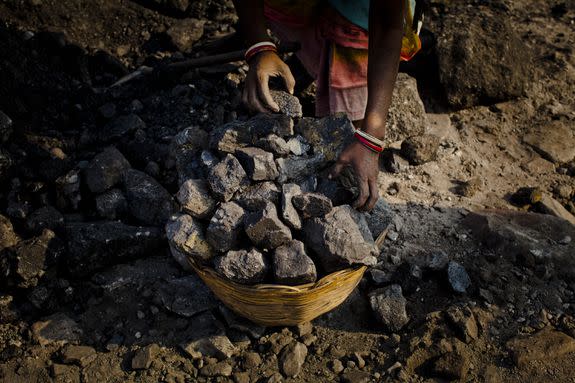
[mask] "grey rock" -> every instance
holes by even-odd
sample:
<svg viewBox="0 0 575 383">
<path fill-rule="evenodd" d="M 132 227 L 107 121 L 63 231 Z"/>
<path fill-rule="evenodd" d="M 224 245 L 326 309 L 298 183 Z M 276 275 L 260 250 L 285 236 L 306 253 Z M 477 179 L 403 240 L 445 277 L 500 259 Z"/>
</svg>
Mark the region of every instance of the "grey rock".
<svg viewBox="0 0 575 383">
<path fill-rule="evenodd" d="M 207 132 L 203 129 L 197 125 L 193 125 L 186 128 L 177 133 L 174 137 L 171 143 L 171 150 L 185 150 L 195 152 L 206 149 L 209 145 L 209 136 Z"/>
<path fill-rule="evenodd" d="M 275 134 L 271 134 L 267 136 L 262 138 L 261 138 L 255 142 L 255 146 L 267 151 L 275 154 L 278 156 L 287 156 L 290 152 L 290 147 L 286 141 L 281 137 Z"/>
<path fill-rule="evenodd" d="M 235 282 L 245 284 L 255 284 L 263 282 L 269 270 L 269 265 L 262 253 L 253 248 L 249 251 L 244 249 L 236 251 L 229 251 L 226 255 L 218 257 L 214 260 L 214 267 L 216 271 L 225 277 Z"/>
<path fill-rule="evenodd" d="M 145 173 L 130 168 L 124 175 L 123 184 L 130 214 L 135 218 L 144 224 L 157 225 L 164 225 L 170 216 L 176 212 L 178 208 L 176 203 L 168 191 L 154 179 Z"/>
<path fill-rule="evenodd" d="M 11 247 L 17 244 L 20 240 L 20 239 L 14 230 L 11 221 L 6 217 L 0 214 L 0 251 L 4 250 L 3 249 Z"/>
<path fill-rule="evenodd" d="M 61 233 L 64 227 L 64 217 L 58 210 L 51 206 L 45 206 L 31 213 L 26 223 L 28 228 L 33 235 L 39 235 L 44 229 L 48 229 L 57 233 Z"/>
<path fill-rule="evenodd" d="M 369 242 L 365 239 L 360 228 L 354 219 L 352 209 L 349 205 L 343 205 L 334 208 L 329 214 L 322 218 L 314 218 L 306 221 L 303 230 L 306 243 L 316 254 L 321 265 L 325 272 L 331 272 L 354 265 L 373 265 L 377 261 L 374 255 L 378 253 L 377 249 L 373 241 Z"/>
<path fill-rule="evenodd" d="M 200 313 L 214 309 L 218 306 L 217 300 L 211 291 L 195 273 L 184 277 L 167 279 L 161 286 L 157 294 L 165 309 L 180 316 L 188 318 L 193 317 Z"/>
<path fill-rule="evenodd" d="M 401 286 L 397 285 L 392 285 L 387 287 L 373 291 L 369 296 L 370 305 L 376 317 L 389 331 L 396 332 L 400 330 L 410 321 L 406 311 L 406 300 L 403 296 Z"/>
<path fill-rule="evenodd" d="M 293 118 L 298 118 L 303 116 L 302 108 L 298 98 L 284 91 L 274 90 L 270 91 L 272 97 L 279 107 L 281 113 Z"/>
<path fill-rule="evenodd" d="M 127 201 L 124 195 L 121 190 L 117 189 L 111 189 L 102 194 L 99 195 L 95 198 L 96 210 L 99 216 L 106 219 L 113 220 L 117 219 L 123 215 L 128 211 L 128 206 Z"/>
<path fill-rule="evenodd" d="M 195 219 L 188 215 L 183 214 L 181 215 L 173 216 L 166 225 L 166 233 L 170 246 L 183 253 L 189 255 L 198 262 L 206 262 L 212 259 L 215 254 L 214 250 L 206 238 L 204 227 Z"/>
<path fill-rule="evenodd" d="M 437 25 L 432 28 L 437 38 L 439 81 L 446 95 L 449 105 L 456 108 L 467 108 L 480 104 L 493 104 L 523 95 L 528 86 L 532 73 L 531 58 L 533 54 L 521 36 L 514 30 L 514 26 L 503 19 L 508 11 L 487 5 L 474 10 L 466 9 L 464 4 L 449 4 L 449 12 L 441 12 Z M 486 17 L 476 18 L 477 12 L 481 12 Z M 504 42 L 500 36 L 506 36 Z M 465 28 L 459 27 L 466 24 Z"/>
<path fill-rule="evenodd" d="M 318 193 L 305 193 L 303 194 L 297 195 L 292 198 L 292 202 L 295 207 L 301 212 L 303 218 L 306 219 L 314 217 L 322 217 L 329 213 L 332 209 L 332 204 L 328 197 Z"/>
<path fill-rule="evenodd" d="M 427 268 L 433 271 L 439 271 L 444 270 L 447 266 L 449 262 L 449 258 L 446 252 L 442 250 L 436 250 L 438 251 L 433 251 L 425 255 L 423 262 L 423 267 Z"/>
<path fill-rule="evenodd" d="M 129 163 L 121 153 L 115 147 L 109 147 L 94 157 L 93 159 L 83 171 L 85 181 L 89 189 L 94 193 L 101 193 L 115 186 L 121 182 L 123 174 L 131 167 Z"/>
<path fill-rule="evenodd" d="M 13 131 L 12 125 L 12 121 L 9 116 L 7 116 L 4 112 L 0 110 L 0 143 L 4 143 L 7 142 L 11 135 Z"/>
<path fill-rule="evenodd" d="M 236 196 L 236 202 L 247 210 L 252 211 L 264 209 L 268 202 L 278 206 L 280 199 L 280 191 L 278 187 L 275 183 L 268 181 L 249 186 L 243 191 Z"/>
<path fill-rule="evenodd" d="M 297 342 L 293 342 L 285 347 L 282 351 L 279 357 L 279 363 L 280 369 L 283 374 L 288 377 L 294 377 L 299 374 L 304 363 L 308 352 L 307 347 L 303 343 Z"/>
<path fill-rule="evenodd" d="M 224 159 L 211 169 L 208 179 L 211 190 L 220 201 L 228 201 L 233 197 L 234 193 L 244 186 L 248 184 L 248 179 L 246 174 L 239 161 L 233 156 L 233 155 L 228 154 Z"/>
<path fill-rule="evenodd" d="M 456 292 L 461 293 L 465 293 L 471 285 L 471 280 L 467 272 L 463 266 L 457 262 L 453 261 L 450 261 L 447 268 L 447 272 L 448 280 L 452 288 Z"/>
<path fill-rule="evenodd" d="M 131 226 L 118 222 L 100 222 L 98 223 L 70 223 L 66 225 L 66 231 L 68 242 L 68 252 L 67 265 L 68 271 L 77 276 L 88 275 L 95 271 L 111 265 L 158 253 L 164 244 L 163 230 L 155 227 L 145 227 Z"/>
<path fill-rule="evenodd" d="M 238 352 L 237 348 L 232 344 L 227 336 L 223 335 L 214 335 L 212 336 L 191 341 L 181 345 L 181 346 L 188 355 L 194 359 L 199 359 L 203 357 L 214 357 L 220 360 L 224 360 L 233 356 Z"/>
<path fill-rule="evenodd" d="M 274 249 L 279 246 L 286 243 L 292 239 L 291 231 L 286 225 L 281 222 L 277 215 L 277 211 L 274 205 L 268 202 L 263 210 L 250 213 L 246 217 L 244 225 L 246 234 L 255 245 L 263 249 Z"/>
<path fill-rule="evenodd" d="M 384 199 L 380 198 L 376 203 L 374 207 L 371 212 L 365 213 L 365 217 L 371 234 L 374 239 L 378 238 L 381 233 L 390 225 L 395 215 L 395 214 L 389 205 Z"/>
<path fill-rule="evenodd" d="M 236 149 L 235 155 L 250 178 L 255 181 L 273 180 L 278 177 L 278 171 L 275 163 L 273 154 L 256 147 L 248 147 L 244 148 Z"/>
<path fill-rule="evenodd" d="M 305 117 L 300 119 L 295 128 L 295 132 L 301 135 L 317 152 L 322 154 L 326 161 L 335 161 L 347 145 L 353 142 L 354 128 L 351 122 L 345 114 L 341 113 L 319 119 Z"/>
<path fill-rule="evenodd" d="M 368 272 L 375 286 L 380 286 L 384 285 L 389 284 L 391 283 L 393 279 L 393 275 L 390 273 L 386 272 L 382 270 L 372 268 Z"/>
<path fill-rule="evenodd" d="M 307 141 L 301 135 L 297 135 L 296 137 L 290 138 L 287 144 L 291 153 L 298 156 L 306 154 L 311 148 L 311 147 Z"/>
<path fill-rule="evenodd" d="M 392 100 L 387 117 L 385 143 L 389 143 L 402 140 L 411 136 L 417 136 L 422 135 L 429 124 L 423 103 L 419 95 L 416 79 L 404 73 L 399 73 L 397 77 L 396 83 L 393 91 Z"/>
<path fill-rule="evenodd" d="M 214 166 L 219 162 L 219 160 L 211 151 L 207 150 L 203 150 L 200 155 L 200 160 L 202 165 L 206 171 L 213 167 Z"/>
<path fill-rule="evenodd" d="M 215 200 L 211 196 L 209 190 L 209 185 L 207 181 L 203 179 L 191 179 L 184 182 L 181 186 L 176 196 L 177 199 L 183 210 L 194 217 L 202 219 L 210 216 L 214 211 L 216 204 Z"/>
<path fill-rule="evenodd" d="M 79 342 L 83 332 L 82 330 L 74 320 L 62 313 L 57 313 L 34 323 L 31 327 L 31 330 L 34 340 L 42 346 L 51 345 L 66 345 L 64 344 Z"/>
<path fill-rule="evenodd" d="M 190 18 L 184 19 L 177 19 L 167 31 L 166 33 L 169 38 L 171 43 L 179 50 L 183 52 L 187 52 L 191 50 L 193 44 L 199 40 L 203 36 L 205 20 L 201 20 Z"/>
<path fill-rule="evenodd" d="M 541 125 L 537 126 L 524 136 L 523 141 L 532 147 L 542 156 L 550 161 L 558 164 L 567 163 L 575 158 L 575 134 L 571 126 L 566 121 L 553 121 L 546 125 Z"/>
<path fill-rule="evenodd" d="M 151 344 L 146 346 L 139 349 L 135 354 L 131 361 L 131 368 L 134 370 L 139 370 L 148 369 L 151 365 L 152 361 L 156 358 L 156 356 L 160 350 L 160 347 L 156 344 Z"/>
<path fill-rule="evenodd" d="M 228 202 L 220 205 L 220 206 L 212 217 L 206 232 L 206 238 L 213 248 L 220 252 L 225 252 L 234 248 L 238 245 L 238 240 L 243 227 L 243 222 L 245 213 L 243 208 L 235 202 Z"/>
<path fill-rule="evenodd" d="M 314 282 L 317 278 L 317 274 L 315 265 L 310 257 L 306 255 L 304 244 L 298 240 L 294 240 L 275 249 L 272 260 L 274 279 L 278 284 L 295 285 L 304 284 Z"/>
<path fill-rule="evenodd" d="M 139 130 L 146 130 L 146 125 L 138 115 L 134 114 L 127 114 L 129 115 L 124 115 L 112 120 L 98 130 L 97 137 L 100 142 L 109 142 L 121 138 L 129 133 Z"/>
<path fill-rule="evenodd" d="M 250 137 L 249 142 L 255 143 L 264 137 L 274 134 L 281 137 L 286 137 L 293 136 L 294 132 L 294 123 L 291 117 L 284 114 L 269 114 L 258 114 L 246 122 L 243 128 L 248 132 Z"/>
<path fill-rule="evenodd" d="M 289 227 L 296 230 L 301 230 L 302 226 L 302 221 L 297 210 L 295 208 L 292 201 L 293 197 L 298 195 L 302 193 L 301 189 L 299 185 L 290 183 L 282 184 L 281 209 L 282 217 Z"/>
<path fill-rule="evenodd" d="M 440 141 L 438 137 L 430 134 L 421 134 L 423 135 L 410 137 L 401 143 L 401 154 L 413 165 L 421 165 L 427 162 L 434 161 L 436 160 Z"/>
<path fill-rule="evenodd" d="M 313 155 L 299 156 L 291 156 L 284 158 L 280 158 L 276 159 L 277 166 L 279 174 L 277 182 L 282 183 L 289 181 L 301 181 L 312 175 L 317 174 L 322 168 L 326 166 L 326 159 L 322 153 L 317 153 Z"/>
</svg>

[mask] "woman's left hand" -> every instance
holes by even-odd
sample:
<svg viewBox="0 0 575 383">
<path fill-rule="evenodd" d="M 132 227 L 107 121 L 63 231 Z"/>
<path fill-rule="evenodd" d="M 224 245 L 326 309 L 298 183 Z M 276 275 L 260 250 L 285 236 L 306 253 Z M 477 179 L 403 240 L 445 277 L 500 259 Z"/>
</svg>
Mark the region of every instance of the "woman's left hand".
<svg viewBox="0 0 575 383">
<path fill-rule="evenodd" d="M 379 155 L 356 141 L 347 146 L 340 155 L 336 163 L 330 171 L 329 177 L 334 178 L 338 176 L 344 167 L 351 166 L 355 172 L 358 183 L 359 191 L 359 195 L 352 207 L 362 211 L 369 211 L 373 209 L 379 197 L 379 192 L 377 184 L 377 179 L 379 171 Z"/>
</svg>

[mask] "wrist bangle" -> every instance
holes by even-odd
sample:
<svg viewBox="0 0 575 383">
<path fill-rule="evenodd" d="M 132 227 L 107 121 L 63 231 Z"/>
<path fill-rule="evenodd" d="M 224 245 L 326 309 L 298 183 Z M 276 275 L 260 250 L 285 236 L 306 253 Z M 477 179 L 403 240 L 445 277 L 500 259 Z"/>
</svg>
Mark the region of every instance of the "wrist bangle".
<svg viewBox="0 0 575 383">
<path fill-rule="evenodd" d="M 364 146 L 374 152 L 378 153 L 378 154 L 382 152 L 383 150 L 383 145 L 380 145 L 369 140 L 365 138 L 356 131 L 353 136 Z"/>
<path fill-rule="evenodd" d="M 353 131 L 367 140 L 377 145 L 382 147 L 384 146 L 384 142 L 376 137 L 373 136 L 364 131 L 357 129 L 356 129 Z"/>
<path fill-rule="evenodd" d="M 265 41 L 254 44 L 247 49 L 244 56 L 246 61 L 248 61 L 254 56 L 258 53 L 265 51 L 270 51 L 277 52 L 277 48 L 275 44 L 272 42 L 268 41 Z"/>
</svg>

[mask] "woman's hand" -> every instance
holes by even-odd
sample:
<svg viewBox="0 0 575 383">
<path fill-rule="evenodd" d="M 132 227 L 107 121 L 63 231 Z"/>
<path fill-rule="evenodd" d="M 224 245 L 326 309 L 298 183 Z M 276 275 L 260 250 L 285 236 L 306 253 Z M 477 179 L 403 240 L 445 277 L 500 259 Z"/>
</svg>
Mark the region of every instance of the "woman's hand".
<svg viewBox="0 0 575 383">
<path fill-rule="evenodd" d="M 329 177 L 333 178 L 338 176 L 344 167 L 351 166 L 355 173 L 358 183 L 359 191 L 359 195 L 352 207 L 362 211 L 369 211 L 373 209 L 379 197 L 379 192 L 377 183 L 377 179 L 379 171 L 379 155 L 364 146 L 360 143 L 356 141 L 349 145 L 340 155 L 336 163 L 330 172 Z"/>
<path fill-rule="evenodd" d="M 242 99 L 243 103 L 252 111 L 264 113 L 275 112 L 279 112 L 279 107 L 270 94 L 268 82 L 270 77 L 279 76 L 283 78 L 288 92 L 293 94 L 295 84 L 295 80 L 289 68 L 279 57 L 275 52 L 269 51 L 260 52 L 250 60 L 248 73 L 246 79 Z"/>
</svg>

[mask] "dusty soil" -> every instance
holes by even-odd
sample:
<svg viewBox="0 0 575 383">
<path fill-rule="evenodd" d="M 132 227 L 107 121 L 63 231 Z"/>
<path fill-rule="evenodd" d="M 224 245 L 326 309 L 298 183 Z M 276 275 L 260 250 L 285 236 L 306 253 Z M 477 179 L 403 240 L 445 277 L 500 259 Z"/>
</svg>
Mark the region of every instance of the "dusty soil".
<svg viewBox="0 0 575 383">
<path fill-rule="evenodd" d="M 520 187 L 537 187 L 575 214 L 575 163 L 551 163 L 522 140 L 535 127 L 559 121 L 575 135 L 575 8 L 569 2 L 524 0 L 505 5 L 509 20 L 531 51 L 535 69 L 524 97 L 499 103 L 454 111 L 437 99 L 434 79 L 417 72 L 430 123 L 428 132 L 441 137 L 437 160 L 391 173 L 382 168 L 379 179 L 380 193 L 397 215 L 377 266 L 403 287 L 410 322 L 395 334 L 380 326 L 373 316 L 366 295 L 377 283 L 367 274 L 356 292 L 339 308 L 313 321 L 313 336 L 299 336 L 297 329 L 267 328 L 260 335 L 231 328 L 217 301 L 213 304 L 214 326 L 221 326 L 240 352 L 227 361 L 233 372 L 227 376 L 207 377 L 201 367 L 217 363 L 213 358 L 191 359 L 179 346 L 206 329 L 202 313 L 191 317 L 167 303 L 176 293 L 165 288 L 187 274 L 173 261 L 166 244 L 160 253 L 107 267 L 88 276 L 74 275 L 61 265 L 43 275 L 37 286 L 29 288 L 2 285 L 0 313 L 0 380 L 7 382 L 187 382 L 197 381 L 276 382 L 384 381 L 437 382 L 452 380 L 471 382 L 575 382 L 575 353 L 570 345 L 549 344 L 542 352 L 534 342 L 530 345 L 536 357 L 528 363 L 518 363 L 510 350 L 509 340 L 552 328 L 566 335 L 575 345 L 575 259 L 529 261 L 483 244 L 463 222 L 472 212 L 487 208 L 521 210 L 510 198 Z M 242 64 L 199 69 L 177 79 L 137 81 L 120 88 L 106 89 L 121 76 L 143 64 L 152 65 L 201 54 L 204 42 L 233 30 L 235 19 L 231 3 L 202 2 L 184 13 L 142 1 L 100 0 L 91 2 L 26 0 L 0 2 L 0 109 L 14 120 L 14 133 L 2 147 L 2 162 L 8 152 L 8 171 L 2 170 L 0 207 L 23 239 L 33 238 L 26 216 L 15 214 L 13 201 L 17 198 L 20 208 L 31 212 L 58 199 L 54 180 L 90 160 L 107 144 L 94 137 L 108 119 L 102 107 L 112 103 L 118 114 L 132 110 L 137 99 L 137 113 L 146 124 L 146 130 L 112 142 L 136 168 L 150 172 L 171 193 L 177 192 L 177 176 L 169 155 L 170 138 L 187 126 L 198 125 L 206 130 L 246 114 L 239 105 L 239 91 L 234 81 L 246 75 Z M 441 250 L 465 267 L 473 283 L 464 295 L 451 290 L 445 271 L 413 272 L 412 266 L 433 250 Z M 188 52 L 182 52 L 168 42 L 165 31 L 188 16 L 205 20 L 203 38 Z M 284 379 L 279 373 L 277 342 L 307 341 L 309 353 L 297 377 Z M 61 319 L 64 314 L 78 334 L 65 341 L 39 339 L 34 328 L 40 321 Z M 79 209 L 60 208 L 67 222 L 97 220 L 93 198 L 85 190 Z M 478 335 L 468 340 L 445 314 L 455 308 L 470 309 Z M 147 369 L 132 369 L 132 360 L 137 352 L 151 343 L 159 346 Z M 86 357 L 67 360 L 65 342 L 92 347 Z M 463 374 L 452 376 L 437 371 L 437 360 L 447 355 L 457 358 L 448 364 Z M 259 353 L 263 362 L 248 368 L 245 360 L 248 350 Z M 65 160 L 54 159 L 54 147 L 65 153 Z M 346 369 L 342 373 L 333 371 L 336 358 Z M 363 367 L 354 352 L 366 361 Z"/>
</svg>

